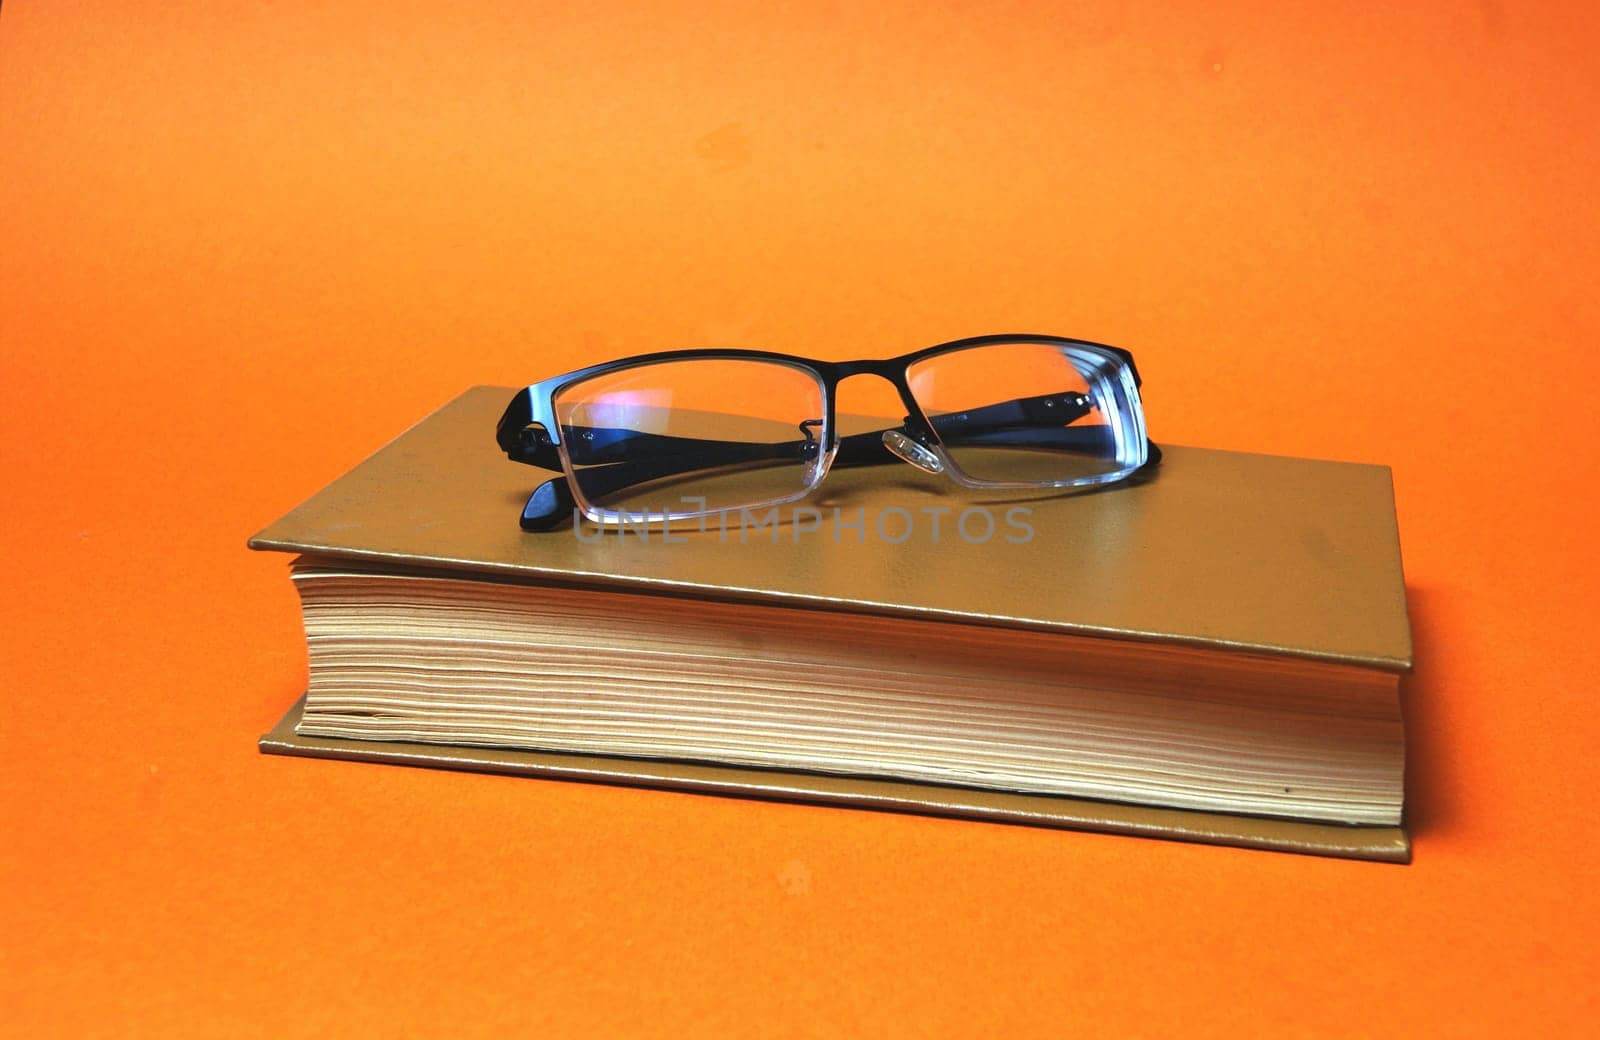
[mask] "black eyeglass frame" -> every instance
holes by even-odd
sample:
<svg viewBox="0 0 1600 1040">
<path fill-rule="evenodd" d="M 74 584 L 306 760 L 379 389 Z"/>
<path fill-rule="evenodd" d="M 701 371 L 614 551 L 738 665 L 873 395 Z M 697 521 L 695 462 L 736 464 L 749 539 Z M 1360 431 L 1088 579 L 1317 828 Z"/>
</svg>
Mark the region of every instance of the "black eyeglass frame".
<svg viewBox="0 0 1600 1040">
<path fill-rule="evenodd" d="M 640 513 L 608 509 L 577 500 L 572 489 L 582 487 L 567 451 L 563 450 L 555 400 L 563 391 L 595 377 L 664 362 L 698 360 L 750 360 L 782 365 L 802 371 L 817 381 L 824 407 L 814 467 L 802 491 L 745 508 L 778 506 L 797 501 L 813 493 L 834 465 L 867 465 L 903 460 L 931 472 L 941 472 L 960 486 L 977 490 L 1025 490 L 1083 488 L 1120 482 L 1159 463 L 1160 449 L 1148 440 L 1138 388 L 1143 384 L 1130 351 L 1090 341 L 1038 334 L 993 334 L 945 342 L 891 358 L 829 361 L 759 350 L 735 348 L 686 349 L 645 354 L 595 364 L 534 383 L 514 395 L 497 425 L 496 442 L 511 460 L 562 474 L 536 488 L 520 518 L 524 530 L 553 529 L 578 510 L 594 523 L 615 526 L 640 518 Z M 1122 467 L 1104 474 L 1046 482 L 991 481 L 969 476 L 944 449 L 939 430 L 949 433 L 956 416 L 929 417 L 912 394 L 908 374 L 913 365 L 941 354 L 989 346 L 1046 344 L 1120 363 L 1125 380 L 1124 394 L 1132 406 L 1137 443 L 1117 446 Z M 859 375 L 875 375 L 893 384 L 907 412 L 900 429 L 839 437 L 836 433 L 836 389 L 843 380 Z M 1052 409 L 1052 421 L 1071 422 L 1070 409 L 1086 414 L 1088 399 L 1081 394 L 1048 395 L 962 413 L 960 420 L 982 422 L 984 410 Z M 649 514 L 651 520 L 693 519 L 725 511 L 711 509 Z M 639 479 L 628 479 L 625 463 L 618 488 L 658 477 L 641 461 Z M 910 440 L 891 448 L 886 437 L 898 433 Z M 676 440 L 664 435 L 647 435 L 663 441 Z"/>
</svg>

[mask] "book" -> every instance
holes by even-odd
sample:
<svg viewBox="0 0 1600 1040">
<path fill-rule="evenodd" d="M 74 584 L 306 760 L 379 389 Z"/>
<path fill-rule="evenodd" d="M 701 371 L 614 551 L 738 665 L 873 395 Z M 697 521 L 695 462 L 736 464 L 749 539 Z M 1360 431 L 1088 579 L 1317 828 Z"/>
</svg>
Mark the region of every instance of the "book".
<svg viewBox="0 0 1600 1040">
<path fill-rule="evenodd" d="M 1390 477 L 1387 468 L 1173 447 L 1155 476 L 1103 492 L 980 503 L 907 466 L 835 471 L 806 512 L 782 521 L 665 529 L 521 531 L 519 507 L 542 476 L 501 456 L 491 438 L 510 388 L 468 390 L 251 540 L 251 547 L 296 553 L 291 572 L 305 611 L 311 681 L 305 697 L 260 745 L 268 752 L 410 763 L 890 808 L 1400 861 L 1410 856 L 1403 825 L 1404 740 L 1398 683 L 1412 661 Z"/>
</svg>

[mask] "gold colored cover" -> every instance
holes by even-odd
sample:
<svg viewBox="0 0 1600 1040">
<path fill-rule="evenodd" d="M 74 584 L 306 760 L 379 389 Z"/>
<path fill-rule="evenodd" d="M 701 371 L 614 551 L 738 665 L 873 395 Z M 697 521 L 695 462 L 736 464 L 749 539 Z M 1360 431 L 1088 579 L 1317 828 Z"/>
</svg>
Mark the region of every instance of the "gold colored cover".
<svg viewBox="0 0 1600 1040">
<path fill-rule="evenodd" d="M 513 389 L 481 386 L 464 393 L 251 539 L 250 547 L 385 564 L 473 571 L 498 577 L 943 619 L 1296 656 L 1396 671 L 1410 669 L 1412 651 L 1389 469 L 1385 467 L 1165 446 L 1165 460 L 1148 481 L 1087 494 L 978 500 L 943 480 L 901 464 L 834 470 L 812 503 L 824 517 L 819 527 L 672 531 L 668 542 L 659 528 L 580 539 L 570 527 L 533 535 L 518 528 L 518 515 L 530 491 L 550 475 L 510 461 L 496 448 L 493 429 Z M 996 519 L 995 533 L 981 544 L 969 543 L 957 530 L 959 512 L 983 504 Z M 1004 512 L 1025 507 L 1032 539 L 1012 543 Z M 877 536 L 877 523 L 897 539 L 910 519 L 911 537 L 896 545 Z M 834 521 L 835 509 L 843 521 L 863 517 L 866 537 Z M 935 540 L 930 510 L 944 510 Z M 983 534 L 982 518 L 974 518 L 968 533 Z"/>
<path fill-rule="evenodd" d="M 757 530 L 647 531 L 579 538 L 570 527 L 535 535 L 520 530 L 517 520 L 526 496 L 549 475 L 509 461 L 496 448 L 493 429 L 513 389 L 481 386 L 465 392 L 251 539 L 249 546 L 398 568 L 472 572 L 510 581 L 531 581 L 1009 626 L 1327 661 L 1399 673 L 1411 668 L 1412 652 L 1389 470 L 1381 467 L 1164 446 L 1165 458 L 1154 478 L 1098 493 L 1004 500 L 970 498 L 955 486 L 904 465 L 835 470 L 812 502 L 825 518 L 815 531 L 782 526 Z M 879 780 L 648 760 L 302 737 L 294 733 L 298 704 L 259 745 L 267 753 L 399 763 L 921 812 L 1398 862 L 1409 862 L 1409 842 L 1402 828 L 1324 825 Z M 1008 541 L 1003 519 L 991 538 L 974 545 L 953 529 L 959 513 L 972 505 L 1029 509 L 1030 541 Z M 879 516 L 895 539 L 907 528 L 899 509 L 911 516 L 911 536 L 896 544 L 875 536 Z M 867 536 L 834 523 L 835 509 L 844 521 L 863 517 Z M 931 510 L 946 510 L 933 538 Z"/>
<path fill-rule="evenodd" d="M 1403 829 L 1395 827 L 1347 826 L 1168 809 L 1058 797 L 861 778 L 670 761 L 606 757 L 534 751 L 305 737 L 295 731 L 304 703 L 303 697 L 258 744 L 263 753 L 586 781 L 735 796 L 918 813 L 1328 856 L 1410 863 L 1410 843 Z"/>
</svg>

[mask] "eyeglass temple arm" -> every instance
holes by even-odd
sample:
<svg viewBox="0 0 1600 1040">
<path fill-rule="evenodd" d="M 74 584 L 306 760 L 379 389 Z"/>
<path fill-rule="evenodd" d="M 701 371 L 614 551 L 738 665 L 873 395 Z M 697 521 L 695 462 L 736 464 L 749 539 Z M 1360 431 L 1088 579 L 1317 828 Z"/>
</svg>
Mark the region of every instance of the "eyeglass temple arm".
<svg viewBox="0 0 1600 1040">
<path fill-rule="evenodd" d="M 719 441 L 605 428 L 577 428 L 573 432 L 586 436 L 599 435 L 599 444 L 588 446 L 585 454 L 590 463 L 623 463 L 676 459 L 700 467 L 765 457 L 780 458 L 785 454 L 749 455 L 750 450 L 806 448 L 813 443 L 809 427 L 816 421 L 801 424 L 806 440 L 759 445 L 736 441 Z M 1049 428 L 1066 426 L 1092 410 L 1092 402 L 1086 395 L 1067 393 L 1015 400 L 937 416 L 930 421 L 935 431 L 944 437 L 1017 427 Z M 503 414 L 497 429 L 497 442 L 511 460 L 559 472 L 563 468 L 557 447 L 542 426 L 533 425 L 526 395 L 520 393 Z M 835 464 L 867 464 L 896 458 L 881 444 L 881 430 L 840 438 Z M 647 479 L 668 474 L 652 473 Z"/>
<path fill-rule="evenodd" d="M 812 441 L 793 441 L 766 445 L 698 440 L 695 449 L 657 457 L 635 457 L 585 468 L 585 488 L 591 496 L 602 496 L 626 487 L 687 472 L 753 461 L 800 458 Z M 575 505 L 566 476 L 559 476 L 546 481 L 530 496 L 520 520 L 524 530 L 548 530 L 571 516 Z M 894 458 L 882 444 L 881 432 L 843 437 L 834 464 L 860 465 L 887 462 Z M 630 454 L 664 448 L 663 442 L 681 442 L 687 439 L 645 434 L 625 439 Z"/>
<path fill-rule="evenodd" d="M 621 430 L 592 429 L 571 432 L 602 435 L 599 464 L 586 469 L 586 487 L 592 495 L 603 495 L 629 486 L 686 472 L 750 461 L 801 457 L 815 445 L 806 429 L 806 440 L 763 445 L 743 442 L 722 442 Z M 1022 399 L 934 417 L 930 422 L 939 435 L 976 437 L 990 443 L 1060 447 L 1088 436 L 1099 437 L 1098 431 L 1063 428 L 1093 409 L 1089 397 L 1071 393 Z M 525 395 L 520 395 L 502 418 L 496 438 L 511 459 L 551 470 L 561 470 L 560 456 L 545 430 L 528 427 Z M 520 522 L 525 530 L 547 530 L 571 516 L 575 504 L 565 477 L 557 477 L 540 486 L 529 498 Z M 881 430 L 840 438 L 833 465 L 851 466 L 887 463 L 897 459 L 883 444 Z M 1159 452 L 1151 445 L 1151 464 L 1159 459 Z M 615 461 L 604 461 L 607 450 Z"/>
<path fill-rule="evenodd" d="M 585 473 L 591 483 L 589 493 L 600 496 L 635 484 L 728 462 L 718 451 L 706 453 L 718 457 L 715 463 L 707 462 L 706 456 L 620 463 Z M 572 516 L 576 506 L 566 476 L 557 476 L 541 484 L 527 499 L 520 521 L 524 531 L 544 531 L 558 526 Z M 882 430 L 842 438 L 834 464 L 854 466 L 884 464 L 898 459 L 882 444 Z M 1086 439 L 1083 435 L 1101 436 L 1098 431 L 1061 429 L 1045 431 L 1006 430 L 980 435 L 985 442 L 1033 446 L 1062 446 L 1068 435 L 1078 435 L 1076 439 Z M 1160 449 L 1150 442 L 1146 469 L 1160 462 Z M 765 457 L 782 457 L 778 452 L 769 451 Z M 1056 435 L 1041 440 L 1040 434 Z M 726 447 L 750 447 L 745 444 Z"/>
</svg>

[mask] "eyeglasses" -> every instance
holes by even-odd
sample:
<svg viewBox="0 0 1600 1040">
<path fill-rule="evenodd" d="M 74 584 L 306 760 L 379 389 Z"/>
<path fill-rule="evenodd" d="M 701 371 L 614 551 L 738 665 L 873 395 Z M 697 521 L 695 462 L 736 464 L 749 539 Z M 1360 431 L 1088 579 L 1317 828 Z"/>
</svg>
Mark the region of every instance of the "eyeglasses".
<svg viewBox="0 0 1600 1040">
<path fill-rule="evenodd" d="M 599 364 L 533 384 L 515 395 L 497 426 L 497 444 L 515 461 L 563 474 L 542 484 L 529 499 L 521 520 L 524 530 L 550 530 L 577 511 L 598 525 L 684 520 L 796 502 L 816 489 L 833 465 L 867 465 L 901 460 L 966 488 L 1007 490 L 1091 487 L 1121 481 L 1160 460 L 1159 450 L 1148 441 L 1133 357 L 1119 348 L 1057 337 L 1025 334 L 985 336 L 950 342 L 891 359 L 829 362 L 751 350 L 689 350 L 650 354 Z M 855 375 L 876 375 L 895 386 L 904 415 L 837 416 L 834 403 L 840 382 Z"/>
</svg>

